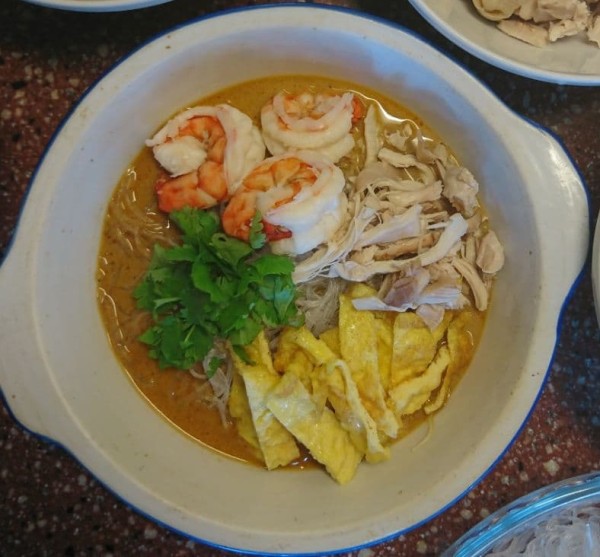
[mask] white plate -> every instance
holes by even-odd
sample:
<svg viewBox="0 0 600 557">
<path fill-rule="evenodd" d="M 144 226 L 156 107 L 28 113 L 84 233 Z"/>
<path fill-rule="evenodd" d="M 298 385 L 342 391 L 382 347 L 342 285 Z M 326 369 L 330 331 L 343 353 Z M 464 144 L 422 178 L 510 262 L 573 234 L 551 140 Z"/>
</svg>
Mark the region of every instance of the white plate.
<svg viewBox="0 0 600 557">
<path fill-rule="evenodd" d="M 169 2 L 172 0 L 24 0 L 27 2 L 46 7 L 72 11 L 99 12 L 116 12 L 148 7 Z"/>
<path fill-rule="evenodd" d="M 479 16 L 472 6 L 471 0 L 409 0 L 412 4 L 428 22 L 449 39 L 471 54 L 502 69 L 530 78 L 555 83 L 579 85 L 600 85 L 600 48 L 580 37 L 565 38 L 543 48 L 535 47 L 508 36 L 497 29 L 494 23 Z"/>
</svg>

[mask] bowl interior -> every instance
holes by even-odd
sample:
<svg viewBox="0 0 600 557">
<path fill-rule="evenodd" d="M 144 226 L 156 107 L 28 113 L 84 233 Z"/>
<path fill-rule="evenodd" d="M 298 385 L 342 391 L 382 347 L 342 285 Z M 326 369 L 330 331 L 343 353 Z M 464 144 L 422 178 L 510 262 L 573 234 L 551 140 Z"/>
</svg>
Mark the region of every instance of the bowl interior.
<svg viewBox="0 0 600 557">
<path fill-rule="evenodd" d="M 523 173 L 505 139 L 503 126 L 513 125 L 513 116 L 465 73 L 411 35 L 374 21 L 339 12 L 318 11 L 319 27 L 314 26 L 314 11 L 252 10 L 190 24 L 144 47 L 111 72 L 85 99 L 60 132 L 35 179 L 50 191 L 39 225 L 40 239 L 34 254 L 36 331 L 49 369 L 69 415 L 80 431 L 61 440 L 100 480 L 139 510 L 174 528 L 214 544 L 263 553 L 330 551 L 358 546 L 388 537 L 425 521 L 451 503 L 484 474 L 510 442 L 532 406 L 543 378 L 524 373 L 529 363 L 531 338 L 538 321 L 540 275 L 537 223 Z M 321 472 L 266 472 L 219 455 L 174 430 L 141 397 L 120 368 L 103 332 L 95 297 L 95 271 L 103 216 L 117 180 L 154 130 L 176 110 L 222 87 L 263 76 L 289 73 L 334 76 L 374 88 L 406 105 L 433 127 L 480 180 L 483 201 L 506 250 L 508 262 L 497 281 L 484 335 L 471 367 L 444 410 L 435 419 L 430 431 L 422 428 L 394 446 L 391 461 L 373 466 L 363 463 L 354 481 L 342 489 Z"/>
</svg>

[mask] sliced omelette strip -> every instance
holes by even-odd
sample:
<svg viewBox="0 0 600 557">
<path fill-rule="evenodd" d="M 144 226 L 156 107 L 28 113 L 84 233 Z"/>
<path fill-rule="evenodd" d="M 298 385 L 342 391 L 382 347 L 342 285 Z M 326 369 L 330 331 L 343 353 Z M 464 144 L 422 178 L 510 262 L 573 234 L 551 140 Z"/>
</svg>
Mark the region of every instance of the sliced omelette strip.
<svg viewBox="0 0 600 557">
<path fill-rule="evenodd" d="M 293 437 L 274 416 L 265 404 L 266 395 L 279 381 L 280 377 L 274 369 L 271 359 L 267 341 L 262 332 L 247 349 L 249 355 L 254 360 L 254 364 L 246 364 L 234 353 L 233 357 L 236 369 L 242 376 L 257 438 L 266 466 L 269 470 L 286 465 L 300 457 L 300 452 Z"/>
<path fill-rule="evenodd" d="M 439 350 L 434 359 L 425 372 L 421 375 L 405 381 L 390 391 L 390 398 L 394 405 L 395 410 L 398 415 L 406 415 L 411 414 L 423 407 L 430 397 L 435 389 L 439 387 L 442 382 L 444 373 L 450 362 L 450 354 L 447 346 L 442 346 Z"/>
<path fill-rule="evenodd" d="M 375 323 L 375 316 L 370 312 L 355 310 L 350 297 L 342 294 L 340 298 L 339 321 L 340 348 L 343 359 L 347 362 L 357 385 L 360 396 L 368 412 L 377 424 L 379 430 L 389 437 L 394 438 L 398 435 L 399 424 L 396 418 L 387 406 L 379 368 L 378 353 L 378 341 Z"/>
<path fill-rule="evenodd" d="M 260 366 L 252 366 L 245 369 L 242 374 L 245 385 L 254 425 L 267 469 L 271 470 L 288 464 L 300 457 L 300 452 L 294 438 L 275 417 L 265 404 L 265 397 L 279 381 L 279 377 L 271 373 L 266 369 Z"/>
<path fill-rule="evenodd" d="M 383 445 L 377 429 L 377 425 L 365 408 L 361 401 L 357 387 L 352 377 L 350 369 L 345 361 L 338 359 L 330 362 L 326 368 L 329 381 L 330 391 L 336 392 L 341 387 L 340 383 L 345 383 L 345 397 L 332 395 L 330 399 L 337 415 L 345 415 L 355 445 L 357 445 L 357 438 L 363 446 L 357 446 L 365 455 L 366 460 L 371 463 L 381 462 L 390 458 L 390 449 Z"/>
<path fill-rule="evenodd" d="M 234 371 L 230 391 L 228 402 L 228 406 L 231 417 L 234 419 L 237 430 L 240 436 L 253 448 L 253 452 L 259 460 L 264 461 L 264 458 L 259 443 L 256 431 L 254 425 L 243 379 L 237 371 Z"/>
<path fill-rule="evenodd" d="M 447 325 L 447 342 L 450 358 L 450 362 L 446 371 L 443 382 L 434 399 L 430 401 L 423 407 L 426 414 L 430 414 L 440 409 L 446 402 L 449 394 L 452 382 L 456 380 L 455 375 L 462 369 L 466 367 L 473 352 L 475 341 L 473 334 L 474 320 L 478 319 L 477 314 L 469 310 L 464 310 L 449 320 L 449 325 Z"/>
<path fill-rule="evenodd" d="M 337 417 L 346 431 L 348 431 L 351 440 L 359 451 L 366 454 L 368 462 L 378 462 L 388 459 L 390 455 L 389 449 L 383 446 L 378 432 L 377 425 L 367 410 L 359 394 L 358 387 L 346 362 L 340 359 L 336 353 L 323 340 L 316 338 L 307 328 L 303 327 L 296 330 L 290 337 L 301 348 L 305 351 L 318 367 L 319 377 L 313 376 L 313 400 L 319 405 L 319 397 L 315 395 L 323 392 L 322 386 L 326 389 L 327 397 Z"/>
<path fill-rule="evenodd" d="M 296 375 L 292 373 L 286 373 L 270 392 L 266 398 L 267 407 L 295 438 L 307 448 L 315 460 L 324 465 L 329 474 L 340 484 L 347 484 L 354 476 L 358 466 L 362 459 L 362 455 L 350 440 L 348 432 L 343 428 L 333 412 L 327 407 L 321 409 L 317 407 L 310 394 Z"/>
<path fill-rule="evenodd" d="M 393 339 L 391 373 L 389 385 L 392 389 L 400 384 L 417 376 L 425 371 L 435 356 L 437 344 L 432 333 L 421 318 L 413 312 L 397 313 L 393 327 Z"/>
</svg>

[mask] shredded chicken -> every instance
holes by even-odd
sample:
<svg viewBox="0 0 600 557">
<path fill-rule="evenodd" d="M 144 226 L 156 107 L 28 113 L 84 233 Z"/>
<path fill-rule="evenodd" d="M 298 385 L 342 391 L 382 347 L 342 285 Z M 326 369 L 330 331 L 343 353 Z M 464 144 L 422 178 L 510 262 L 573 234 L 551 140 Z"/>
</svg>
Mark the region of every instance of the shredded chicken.
<svg viewBox="0 0 600 557">
<path fill-rule="evenodd" d="M 550 43 L 566 37 L 575 36 L 585 37 L 590 42 L 595 43 L 600 47 L 600 27 L 597 0 L 472 0 L 475 9 L 485 18 L 495 22 L 501 31 L 513 37 L 537 47 L 543 47 Z"/>
<path fill-rule="evenodd" d="M 417 312 L 432 331 L 441 322 L 446 310 L 463 308 L 470 303 L 480 310 L 487 308 L 490 288 L 495 275 L 504 264 L 504 253 L 497 237 L 482 214 L 478 199 L 479 185 L 474 175 L 466 168 L 459 165 L 445 145 L 423 136 L 422 132 L 413 122 L 403 122 L 392 130 L 385 129 L 374 108 L 370 108 L 364 130 L 365 156 L 367 163 L 359 173 L 348 180 L 348 210 L 343 224 L 331 241 L 315 250 L 296 265 L 293 278 L 299 285 L 318 277 L 356 282 L 367 282 L 376 287 L 376 294 L 352 300 L 355 309 L 401 312 L 412 310 Z M 318 304 L 311 308 L 315 316 L 331 319 L 325 302 L 322 309 Z"/>
<path fill-rule="evenodd" d="M 456 258 L 452 260 L 453 265 L 465 279 L 469 285 L 473 294 L 476 308 L 481 311 L 487 310 L 488 300 L 488 294 L 487 289 L 482 279 L 473 265 L 464 259 Z"/>
<path fill-rule="evenodd" d="M 594 42 L 600 47 L 600 15 L 596 15 L 591 21 L 587 29 L 587 36 L 589 41 Z"/>
</svg>

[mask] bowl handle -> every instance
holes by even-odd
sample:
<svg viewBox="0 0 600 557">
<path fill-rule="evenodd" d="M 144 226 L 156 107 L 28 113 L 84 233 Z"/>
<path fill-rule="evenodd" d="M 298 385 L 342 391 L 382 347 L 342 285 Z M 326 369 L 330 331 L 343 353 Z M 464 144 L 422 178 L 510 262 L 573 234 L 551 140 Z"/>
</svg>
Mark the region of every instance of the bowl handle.
<svg viewBox="0 0 600 557">
<path fill-rule="evenodd" d="M 56 439 L 61 423 L 65 423 L 65 407 L 46 369 L 43 352 L 38 340 L 33 305 L 26 299 L 33 294 L 33 275 L 31 261 L 31 250 L 23 244 L 25 239 L 21 236 L 15 239 L 19 246 L 14 245 L 0 268 L 0 359 L 0 391 L 14 417 L 27 429 L 38 434 Z M 51 422 L 53 430 L 47 428 Z"/>
<path fill-rule="evenodd" d="M 543 248 L 555 253 L 541 258 L 543 263 L 542 277 L 553 276 L 554 280 L 541 285 L 545 289 L 550 283 L 554 292 L 550 292 L 549 300 L 556 301 L 559 312 L 571 295 L 583 270 L 588 254 L 590 228 L 588 196 L 583 178 L 567 151 L 557 138 L 548 131 L 533 124 L 524 128 L 521 138 L 524 144 L 522 152 L 527 154 L 528 164 L 534 176 L 539 176 L 540 190 L 535 200 L 534 206 L 539 215 L 539 221 L 549 225 L 537 232 L 544 235 Z"/>
</svg>

